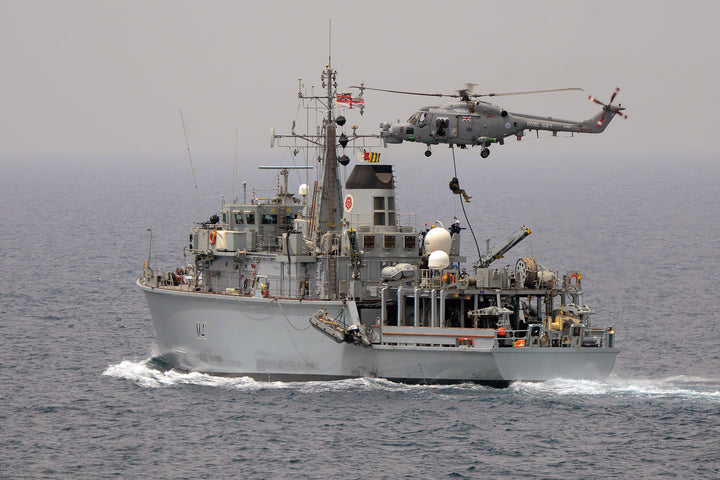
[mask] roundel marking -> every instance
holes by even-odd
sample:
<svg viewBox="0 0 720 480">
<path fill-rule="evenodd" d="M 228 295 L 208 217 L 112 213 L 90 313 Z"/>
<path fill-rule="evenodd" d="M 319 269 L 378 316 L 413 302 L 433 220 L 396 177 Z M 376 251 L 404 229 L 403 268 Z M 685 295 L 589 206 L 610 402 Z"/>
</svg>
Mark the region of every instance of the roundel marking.
<svg viewBox="0 0 720 480">
<path fill-rule="evenodd" d="M 511 122 L 510 124 L 509 122 L 505 124 L 505 128 L 508 129 L 512 128 L 511 127 Z"/>
</svg>

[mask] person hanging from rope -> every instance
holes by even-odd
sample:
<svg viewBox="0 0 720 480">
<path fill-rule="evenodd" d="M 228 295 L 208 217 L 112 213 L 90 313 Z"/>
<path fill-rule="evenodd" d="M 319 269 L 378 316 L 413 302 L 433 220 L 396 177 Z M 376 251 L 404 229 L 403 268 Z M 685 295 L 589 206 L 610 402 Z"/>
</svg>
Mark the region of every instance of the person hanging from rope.
<svg viewBox="0 0 720 480">
<path fill-rule="evenodd" d="M 472 197 L 467 194 L 464 189 L 461 189 L 459 185 L 459 181 L 457 177 L 453 177 L 449 183 L 449 187 L 451 191 L 455 194 L 462 195 L 465 201 L 465 202 L 469 203 Z"/>
</svg>

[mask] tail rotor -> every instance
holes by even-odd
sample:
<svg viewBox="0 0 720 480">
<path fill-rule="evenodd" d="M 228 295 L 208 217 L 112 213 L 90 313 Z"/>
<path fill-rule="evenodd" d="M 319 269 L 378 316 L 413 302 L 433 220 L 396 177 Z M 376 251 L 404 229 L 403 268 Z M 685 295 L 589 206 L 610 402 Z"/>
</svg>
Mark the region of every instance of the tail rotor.
<svg viewBox="0 0 720 480">
<path fill-rule="evenodd" d="M 610 101 L 606 104 L 596 98 L 592 96 L 589 96 L 588 99 L 599 105 L 603 106 L 603 114 L 597 122 L 598 127 L 602 126 L 605 120 L 607 112 L 610 112 L 626 119 L 629 117 L 625 114 L 621 113 L 626 108 L 621 106 L 621 104 L 615 105 L 612 103 L 621 89 L 616 88 L 611 97 Z"/>
</svg>

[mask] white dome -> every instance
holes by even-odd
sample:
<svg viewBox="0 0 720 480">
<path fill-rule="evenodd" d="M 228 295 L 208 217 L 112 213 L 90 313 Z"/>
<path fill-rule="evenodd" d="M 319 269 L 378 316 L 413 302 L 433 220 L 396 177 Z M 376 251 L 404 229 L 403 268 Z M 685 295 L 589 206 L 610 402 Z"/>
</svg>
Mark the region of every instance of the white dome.
<svg viewBox="0 0 720 480">
<path fill-rule="evenodd" d="M 436 250 L 431 253 L 428 260 L 428 265 L 430 269 L 446 269 L 450 264 L 449 254 L 441 250 Z"/>
<path fill-rule="evenodd" d="M 444 251 L 447 254 L 449 254 L 452 242 L 451 235 L 445 228 L 435 227 L 426 234 L 424 242 L 426 252 L 434 252 L 438 250 Z"/>
<path fill-rule="evenodd" d="M 308 185 L 306 184 L 301 184 L 299 187 L 298 191 L 299 195 L 304 196 L 306 196 L 308 192 Z"/>
</svg>

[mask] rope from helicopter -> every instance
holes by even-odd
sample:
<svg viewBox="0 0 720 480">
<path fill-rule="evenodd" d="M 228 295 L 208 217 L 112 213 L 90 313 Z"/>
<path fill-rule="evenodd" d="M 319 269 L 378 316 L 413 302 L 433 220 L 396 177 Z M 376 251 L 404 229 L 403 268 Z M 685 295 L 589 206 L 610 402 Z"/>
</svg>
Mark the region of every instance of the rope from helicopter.
<svg viewBox="0 0 720 480">
<path fill-rule="evenodd" d="M 460 203 L 463 213 L 466 222 L 469 228 L 473 238 L 477 251 L 479 259 L 481 256 L 479 246 L 474 230 L 466 212 L 465 206 L 462 198 L 458 194 L 458 199 Z M 455 154 L 454 145 L 450 144 L 450 148 L 452 152 L 453 168 L 455 178 L 458 178 L 457 171 Z"/>
</svg>

